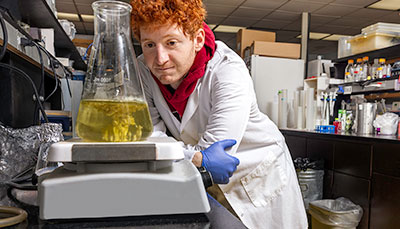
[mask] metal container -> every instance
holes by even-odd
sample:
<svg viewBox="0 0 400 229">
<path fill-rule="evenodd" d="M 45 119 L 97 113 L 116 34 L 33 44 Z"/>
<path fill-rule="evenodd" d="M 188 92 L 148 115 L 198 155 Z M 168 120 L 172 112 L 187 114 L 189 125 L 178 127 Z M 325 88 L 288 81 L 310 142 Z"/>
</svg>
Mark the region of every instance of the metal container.
<svg viewBox="0 0 400 229">
<path fill-rule="evenodd" d="M 305 207 L 307 210 L 309 206 L 309 203 L 315 200 L 319 200 L 322 199 L 323 195 L 323 182 L 324 170 L 320 170 L 308 169 L 305 171 L 297 169 L 297 175 Z"/>
<path fill-rule="evenodd" d="M 374 130 L 373 126 L 373 122 L 375 118 L 377 106 L 376 103 L 361 103 L 363 104 L 358 104 L 357 109 L 357 133 L 360 134 L 372 134 Z"/>
</svg>

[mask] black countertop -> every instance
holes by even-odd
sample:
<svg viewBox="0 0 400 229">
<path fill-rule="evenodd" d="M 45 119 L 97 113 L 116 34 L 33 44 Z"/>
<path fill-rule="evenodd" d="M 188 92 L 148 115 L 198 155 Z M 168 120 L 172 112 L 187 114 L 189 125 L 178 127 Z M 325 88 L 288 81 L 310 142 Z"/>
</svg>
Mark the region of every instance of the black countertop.
<svg viewBox="0 0 400 229">
<path fill-rule="evenodd" d="M 30 206 L 19 203 L 19 207 L 25 209 L 28 213 L 28 219 L 22 223 L 10 228 L 144 228 L 148 229 L 153 228 L 169 228 L 173 229 L 186 228 L 200 229 L 217 228 L 215 229 L 224 228 L 246 228 L 242 222 L 234 216 L 224 207 L 217 202 L 214 198 L 207 194 L 211 209 L 209 213 L 195 214 L 167 215 L 147 216 L 120 217 L 89 219 L 48 220 L 40 220 L 38 216 L 39 214 L 39 208 L 35 206 Z"/>
<path fill-rule="evenodd" d="M 283 134 L 300 135 L 298 136 L 310 135 L 315 136 L 317 135 L 323 137 L 333 137 L 346 140 L 346 139 L 357 140 L 370 141 L 375 142 L 379 141 L 380 142 L 385 142 L 396 143 L 400 144 L 400 136 L 396 135 L 384 135 L 368 134 L 346 133 L 323 133 L 316 131 L 303 130 L 293 129 L 285 128 L 287 129 L 280 129 L 280 130 Z"/>
</svg>

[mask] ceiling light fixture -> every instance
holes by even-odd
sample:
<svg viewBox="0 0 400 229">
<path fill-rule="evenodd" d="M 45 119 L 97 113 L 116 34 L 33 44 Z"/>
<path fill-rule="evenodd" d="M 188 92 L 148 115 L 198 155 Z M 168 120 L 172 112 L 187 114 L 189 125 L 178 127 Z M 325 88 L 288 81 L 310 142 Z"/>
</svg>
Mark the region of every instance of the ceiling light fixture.
<svg viewBox="0 0 400 229">
<path fill-rule="evenodd" d="M 215 26 L 211 29 L 215 29 L 212 31 L 217 32 L 233 33 L 237 33 L 240 29 L 245 29 L 246 27 L 235 26 L 223 25 L 218 25 L 216 28 Z"/>
<path fill-rule="evenodd" d="M 81 16 L 84 22 L 94 22 L 94 15 L 89 15 L 81 14 Z"/>
<path fill-rule="evenodd" d="M 377 9 L 390 10 L 395 11 L 400 10 L 400 7 L 399 0 L 381 0 L 366 7 L 369 8 Z"/>
<path fill-rule="evenodd" d="M 310 32 L 309 35 L 309 39 L 319 40 L 329 36 L 332 34 L 324 33 Z M 299 35 L 295 38 L 301 38 L 301 35 Z"/>
<path fill-rule="evenodd" d="M 79 18 L 78 14 L 68 13 L 58 12 L 57 15 L 58 19 L 66 19 L 72 21 L 80 21 Z"/>
<path fill-rule="evenodd" d="M 323 40 L 333 41 L 337 41 L 342 37 L 346 37 L 350 36 L 348 35 L 333 34 L 329 36 L 322 39 Z"/>
</svg>

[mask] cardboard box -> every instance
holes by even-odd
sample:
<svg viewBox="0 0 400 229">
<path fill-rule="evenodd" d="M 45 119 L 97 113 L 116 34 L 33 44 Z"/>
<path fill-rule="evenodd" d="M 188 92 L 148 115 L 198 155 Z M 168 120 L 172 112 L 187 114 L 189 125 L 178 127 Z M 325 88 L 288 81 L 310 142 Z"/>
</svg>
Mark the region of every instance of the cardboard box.
<svg viewBox="0 0 400 229">
<path fill-rule="evenodd" d="M 240 29 L 237 34 L 237 42 L 236 49 L 238 54 L 243 58 L 244 56 L 244 49 L 249 46 L 251 46 L 254 41 L 262 41 L 275 42 L 276 36 L 277 35 L 273 32 L 254 30 L 244 29 Z"/>
<path fill-rule="evenodd" d="M 292 43 L 272 42 L 258 41 L 254 41 L 250 49 L 246 50 L 248 52 L 245 52 L 245 58 L 248 54 L 248 56 L 255 54 L 256 55 L 275 57 L 289 58 L 298 59 L 300 58 L 300 51 L 301 45 L 299 44 Z"/>
</svg>

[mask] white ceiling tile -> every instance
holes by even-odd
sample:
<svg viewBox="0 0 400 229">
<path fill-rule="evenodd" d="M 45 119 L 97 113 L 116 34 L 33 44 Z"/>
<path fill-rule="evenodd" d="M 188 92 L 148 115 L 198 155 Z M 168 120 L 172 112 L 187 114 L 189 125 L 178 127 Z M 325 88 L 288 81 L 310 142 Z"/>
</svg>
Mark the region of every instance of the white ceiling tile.
<svg viewBox="0 0 400 229">
<path fill-rule="evenodd" d="M 311 14 L 310 21 L 311 23 L 324 24 L 328 23 L 336 19 L 340 18 L 340 16 L 328 16 L 315 14 Z"/>
<path fill-rule="evenodd" d="M 206 18 L 206 22 L 209 24 L 218 24 L 223 21 L 226 17 L 217 15 L 207 15 Z"/>
<path fill-rule="evenodd" d="M 77 13 L 75 7 L 73 3 L 69 3 L 59 2 L 57 0 L 56 4 L 56 8 L 58 12 L 69 13 Z"/>
<path fill-rule="evenodd" d="M 93 13 L 93 9 L 92 9 L 91 5 L 81 4 L 76 4 L 78 12 L 81 14 L 85 14 L 92 15 Z"/>
<path fill-rule="evenodd" d="M 74 0 L 76 4 L 83 4 L 90 5 L 97 0 Z M 71 1 L 72 3 L 72 0 Z"/>
<path fill-rule="evenodd" d="M 237 6 L 241 4 L 241 3 L 245 1 L 246 0 L 207 0 L 202 2 L 206 5 L 211 4 L 223 5 L 236 6 Z"/>
<path fill-rule="evenodd" d="M 364 27 L 370 25 L 372 21 L 371 19 L 360 18 L 357 20 L 353 20 L 355 19 L 343 17 L 332 21 L 327 24 L 329 25 L 340 26 L 344 26 L 361 27 L 359 26 Z"/>
<path fill-rule="evenodd" d="M 335 4 L 348 5 L 352 6 L 356 6 L 360 8 L 363 8 L 375 2 L 377 2 L 377 0 L 336 0 L 331 3 Z"/>
<path fill-rule="evenodd" d="M 252 25 L 252 27 L 268 29 L 276 30 L 274 29 L 280 29 L 292 23 L 292 21 L 276 20 L 263 19 Z"/>
<path fill-rule="evenodd" d="M 291 12 L 280 10 L 276 10 L 269 14 L 265 19 L 280 20 L 286 20 L 291 21 L 299 19 L 301 17 L 301 13 L 299 12 Z"/>
<path fill-rule="evenodd" d="M 379 18 L 385 22 L 392 23 L 399 23 L 400 25 L 400 12 L 393 12 L 391 13 L 386 15 L 381 18 Z"/>
<path fill-rule="evenodd" d="M 360 28 L 350 27 L 345 29 L 344 29 L 341 34 L 348 35 L 356 35 L 361 33 L 361 29 Z"/>
<path fill-rule="evenodd" d="M 354 12 L 359 8 L 351 6 L 330 5 L 329 5 L 326 5 L 326 6 L 314 12 L 316 14 L 323 15 L 338 16 L 342 16 L 350 14 L 350 13 Z"/>
<path fill-rule="evenodd" d="M 226 16 L 233 12 L 236 8 L 235 6 L 223 5 L 210 4 L 206 5 L 207 14 L 215 15 Z"/>
<path fill-rule="evenodd" d="M 349 17 L 356 19 L 363 18 L 367 18 L 371 19 L 380 18 L 386 16 L 387 14 L 391 12 L 386 10 L 373 9 L 361 8 L 363 9 L 359 9 L 346 16 Z M 400 20 L 400 17 L 399 18 Z"/>
<path fill-rule="evenodd" d="M 321 8 L 327 4 L 321 3 L 315 3 L 311 2 L 297 1 L 293 0 L 288 2 L 279 8 L 279 10 L 283 10 L 293 12 L 313 12 Z"/>
<path fill-rule="evenodd" d="M 273 9 L 277 8 L 289 0 L 252 0 L 247 0 L 241 5 L 247 7 L 251 7 L 261 9 Z"/>
<path fill-rule="evenodd" d="M 256 19 L 260 19 L 262 18 L 271 12 L 273 10 L 261 9 L 260 11 L 260 9 L 244 7 L 238 7 L 231 15 L 231 16 L 238 17 L 243 17 Z"/>
<path fill-rule="evenodd" d="M 235 17 L 231 16 L 227 18 L 221 23 L 224 25 L 240 26 L 244 27 L 248 27 L 252 25 L 258 21 L 257 19 L 251 18 Z"/>
<path fill-rule="evenodd" d="M 320 27 L 324 25 L 325 24 L 315 23 L 317 22 L 312 22 L 311 24 L 310 22 L 310 26 L 309 30 L 313 32 L 313 31 L 317 31 L 315 29 Z"/>
<path fill-rule="evenodd" d="M 286 30 L 297 31 L 301 31 L 301 20 L 296 20 L 298 21 L 295 21 L 292 23 L 288 25 L 283 27 L 282 29 Z"/>
<path fill-rule="evenodd" d="M 315 28 L 313 32 L 330 33 L 343 34 L 343 31 L 351 27 L 349 26 L 345 26 L 327 25 L 323 25 L 320 27 Z"/>
<path fill-rule="evenodd" d="M 317 3 L 323 3 L 327 4 L 332 2 L 335 0 L 295 0 L 298 1 L 306 2 Z"/>
</svg>

